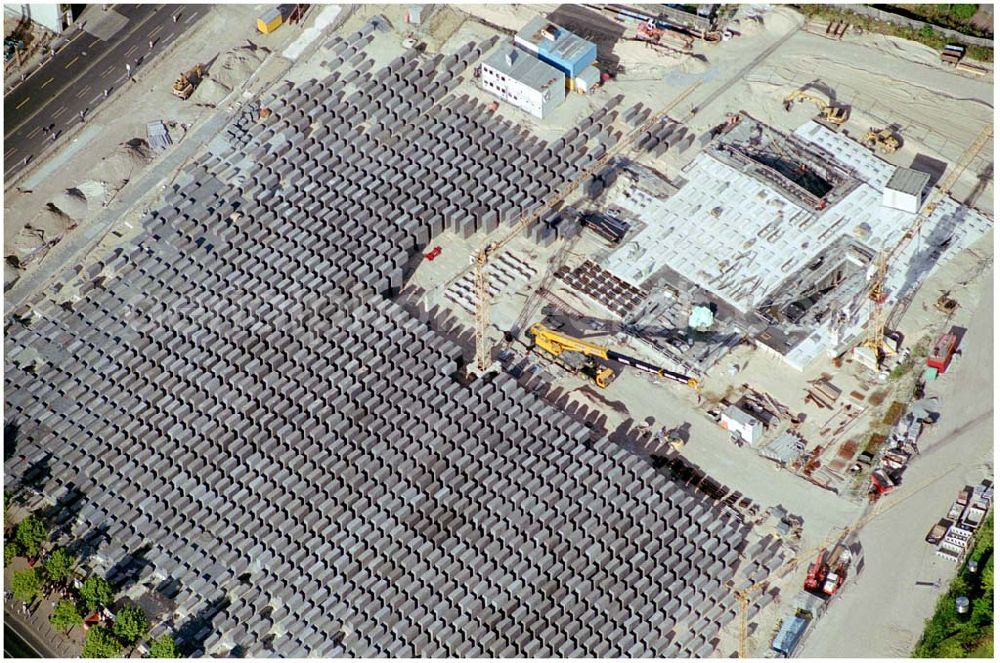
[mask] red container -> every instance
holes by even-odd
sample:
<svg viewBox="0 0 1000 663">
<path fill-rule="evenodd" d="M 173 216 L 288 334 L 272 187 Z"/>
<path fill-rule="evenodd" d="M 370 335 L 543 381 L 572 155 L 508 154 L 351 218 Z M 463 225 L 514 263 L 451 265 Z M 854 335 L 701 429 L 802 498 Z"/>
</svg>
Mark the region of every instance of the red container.
<svg viewBox="0 0 1000 663">
<path fill-rule="evenodd" d="M 937 369 L 939 373 L 944 373 L 949 365 L 957 346 L 957 338 L 954 334 L 946 333 L 940 337 L 931 348 L 927 361 L 927 366 L 933 368 Z"/>
</svg>

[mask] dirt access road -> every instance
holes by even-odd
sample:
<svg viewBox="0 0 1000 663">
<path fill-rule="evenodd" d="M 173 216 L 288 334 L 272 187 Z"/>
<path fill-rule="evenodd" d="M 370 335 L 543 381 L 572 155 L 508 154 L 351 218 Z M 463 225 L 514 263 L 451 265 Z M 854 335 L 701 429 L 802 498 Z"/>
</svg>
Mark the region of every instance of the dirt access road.
<svg viewBox="0 0 1000 663">
<path fill-rule="evenodd" d="M 993 435 L 993 270 L 985 275 L 982 295 L 963 343 L 963 354 L 944 388 L 934 393 L 942 397 L 941 420 L 922 440 L 923 452 L 908 468 L 904 484 L 885 499 L 900 505 L 863 528 L 860 538 L 865 552 L 865 568 L 858 581 L 836 600 L 808 637 L 798 656 L 807 657 L 909 657 L 938 598 L 956 574 L 956 565 L 938 556 L 923 539 L 932 524 L 944 515 L 962 486 L 978 484 L 983 478 L 992 477 Z M 919 583 L 939 582 L 939 588 Z"/>
</svg>

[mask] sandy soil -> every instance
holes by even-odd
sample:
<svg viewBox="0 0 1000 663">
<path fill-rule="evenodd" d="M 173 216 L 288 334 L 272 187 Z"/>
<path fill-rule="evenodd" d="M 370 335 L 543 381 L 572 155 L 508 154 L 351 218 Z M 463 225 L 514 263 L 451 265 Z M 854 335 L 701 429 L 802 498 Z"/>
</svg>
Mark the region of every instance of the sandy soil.
<svg viewBox="0 0 1000 663">
<path fill-rule="evenodd" d="M 887 507 L 899 506 L 870 522 L 861 533 L 866 568 L 858 583 L 848 589 L 821 620 L 801 651 L 802 656 L 908 657 L 919 637 L 924 620 L 931 617 L 937 598 L 957 572 L 955 565 L 935 555 L 933 549 L 923 539 L 932 524 L 945 514 L 958 491 L 966 484 L 973 485 L 993 475 L 993 270 L 979 279 L 984 283 L 978 307 L 969 306 L 955 324 L 969 324 L 960 362 L 928 390 L 928 394 L 941 396 L 943 403 L 940 423 L 922 440 L 923 453 L 907 470 L 904 485 L 887 498 Z M 917 582 L 941 582 L 941 589 L 913 584 Z"/>
<path fill-rule="evenodd" d="M 68 225 L 81 232 L 126 180 L 135 180 L 152 160 L 138 157 L 134 150 L 123 150 L 123 144 L 136 139 L 144 140 L 146 123 L 158 119 L 172 125 L 170 133 L 176 145 L 188 129 L 216 112 L 212 106 L 222 98 L 210 98 L 210 83 L 202 100 L 198 98 L 201 89 L 188 101 L 179 100 L 169 92 L 178 71 L 186 70 L 195 62 L 208 63 L 210 76 L 218 89 L 226 92 L 245 83 L 250 75 L 261 68 L 263 50 L 248 55 L 247 40 L 270 49 L 282 48 L 299 36 L 299 29 L 278 30 L 273 35 L 261 35 L 256 30 L 254 20 L 265 5 L 218 5 L 190 33 L 150 65 L 136 69 L 136 82 L 105 104 L 83 126 L 71 133 L 61 149 L 25 179 L 22 186 L 28 193 L 11 190 L 4 198 L 4 255 L 18 254 L 22 258 L 43 240 L 35 233 L 25 231 L 52 202 L 57 208 L 70 188 L 85 192 L 86 206 L 66 215 L 72 220 Z M 62 242 L 74 234 L 62 232 Z M 237 49 L 239 53 L 229 54 L 230 49 Z M 45 175 L 57 172 L 58 178 Z M 41 263 L 38 259 L 29 268 Z M 45 240 L 59 236 L 51 234 Z"/>
</svg>

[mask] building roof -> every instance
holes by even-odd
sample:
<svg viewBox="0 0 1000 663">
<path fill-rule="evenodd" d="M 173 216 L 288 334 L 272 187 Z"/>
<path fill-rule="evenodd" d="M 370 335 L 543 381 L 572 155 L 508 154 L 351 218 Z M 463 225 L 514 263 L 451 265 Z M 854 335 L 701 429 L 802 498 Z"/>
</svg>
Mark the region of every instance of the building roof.
<svg viewBox="0 0 1000 663">
<path fill-rule="evenodd" d="M 536 16 L 517 33 L 517 38 L 537 46 L 540 52 L 567 62 L 576 62 L 582 58 L 592 56 L 594 44 L 541 16 Z M 550 39 L 546 34 L 554 35 L 555 39 Z"/>
<path fill-rule="evenodd" d="M 929 181 L 930 177 L 927 173 L 903 167 L 898 167 L 892 175 L 886 184 L 886 188 L 917 196 L 920 196 Z"/>
<path fill-rule="evenodd" d="M 734 405 L 731 405 L 723 411 L 722 415 L 741 424 L 761 424 L 760 420 L 751 414 L 741 409 Z"/>
<path fill-rule="evenodd" d="M 483 63 L 535 90 L 543 90 L 547 88 L 555 81 L 562 82 L 565 77 L 563 72 L 528 53 L 515 47 L 511 41 L 506 41 L 501 43 Z"/>
<path fill-rule="evenodd" d="M 798 616 L 795 616 L 785 619 L 780 628 L 772 643 L 772 648 L 777 651 L 787 655 L 792 653 L 797 645 L 799 640 L 809 624 L 809 621 Z"/>
</svg>

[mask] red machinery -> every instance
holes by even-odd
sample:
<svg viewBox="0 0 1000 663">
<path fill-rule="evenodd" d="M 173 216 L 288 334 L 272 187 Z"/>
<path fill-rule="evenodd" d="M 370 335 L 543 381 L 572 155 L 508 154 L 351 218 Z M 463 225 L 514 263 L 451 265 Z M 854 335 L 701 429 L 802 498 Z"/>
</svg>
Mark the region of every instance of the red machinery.
<svg viewBox="0 0 1000 663">
<path fill-rule="evenodd" d="M 876 469 L 871 475 L 871 486 L 869 492 L 869 500 L 874 501 L 883 495 L 890 492 L 895 488 L 895 484 L 885 471 L 881 469 Z"/>
<path fill-rule="evenodd" d="M 804 589 L 814 591 L 818 589 L 822 580 L 826 576 L 827 566 L 825 563 L 825 556 L 826 552 L 824 548 L 819 554 L 813 564 L 809 567 L 804 584 Z"/>
<path fill-rule="evenodd" d="M 936 369 L 940 373 L 944 373 L 948 367 L 957 347 L 957 337 L 953 334 L 947 333 L 940 336 L 931 349 L 927 361 L 927 366 Z"/>
<path fill-rule="evenodd" d="M 663 34 L 663 30 L 656 27 L 652 20 L 644 22 L 640 22 L 637 27 L 637 34 L 638 38 L 649 41 L 658 43 Z"/>
<path fill-rule="evenodd" d="M 850 552 L 838 543 L 828 555 L 825 549 L 821 551 L 809 569 L 803 586 L 807 590 L 817 594 L 821 593 L 826 596 L 834 596 L 845 582 L 850 561 Z"/>
</svg>

